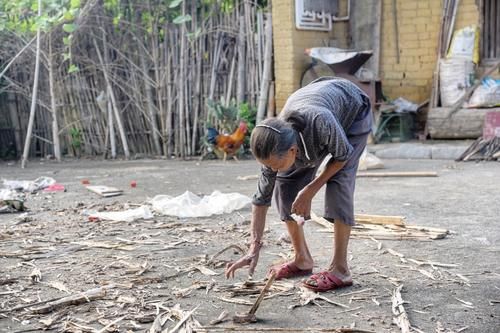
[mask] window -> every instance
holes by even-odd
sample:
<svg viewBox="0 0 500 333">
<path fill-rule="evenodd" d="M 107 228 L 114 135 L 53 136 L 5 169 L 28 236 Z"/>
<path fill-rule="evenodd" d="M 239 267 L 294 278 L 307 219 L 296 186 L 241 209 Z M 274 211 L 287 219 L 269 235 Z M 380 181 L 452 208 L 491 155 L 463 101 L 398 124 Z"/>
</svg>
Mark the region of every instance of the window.
<svg viewBox="0 0 500 333">
<path fill-rule="evenodd" d="M 481 59 L 486 61 L 491 60 L 496 60 L 500 59 L 500 0 L 481 0 L 481 18 L 482 22 L 481 31 Z"/>
</svg>

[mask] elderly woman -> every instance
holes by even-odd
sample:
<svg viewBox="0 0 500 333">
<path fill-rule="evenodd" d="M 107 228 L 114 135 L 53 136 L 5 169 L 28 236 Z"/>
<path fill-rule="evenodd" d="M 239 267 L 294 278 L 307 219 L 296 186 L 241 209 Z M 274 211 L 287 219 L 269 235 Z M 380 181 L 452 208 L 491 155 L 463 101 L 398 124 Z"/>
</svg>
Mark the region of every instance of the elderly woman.
<svg viewBox="0 0 500 333">
<path fill-rule="evenodd" d="M 278 279 L 310 275 L 304 282 L 304 286 L 316 291 L 325 291 L 352 285 L 352 279 L 347 260 L 347 251 L 351 228 L 354 224 L 353 197 L 358 164 L 371 130 L 372 120 L 369 98 L 354 84 L 344 79 L 327 77 L 319 79 L 300 89 L 290 96 L 278 118 L 268 119 L 257 125 L 251 136 L 251 148 L 255 157 L 262 165 L 257 191 L 253 199 L 251 227 L 251 244 L 248 254 L 235 262 L 229 263 L 226 268 L 226 278 L 233 277 L 237 269 L 247 266 L 252 276 L 258 261 L 267 212 L 270 205 L 273 192 L 281 220 L 285 223 L 291 238 L 295 254 L 294 260 L 271 268 Z M 334 242 L 332 259 L 328 268 L 311 276 L 314 262 L 305 239 L 302 224 L 295 221 L 291 215 L 295 214 L 307 220 L 310 216 L 312 199 L 326 183 L 324 217 L 334 224 Z M 323 171 L 316 176 L 318 166 L 327 155 L 332 155 Z"/>
</svg>

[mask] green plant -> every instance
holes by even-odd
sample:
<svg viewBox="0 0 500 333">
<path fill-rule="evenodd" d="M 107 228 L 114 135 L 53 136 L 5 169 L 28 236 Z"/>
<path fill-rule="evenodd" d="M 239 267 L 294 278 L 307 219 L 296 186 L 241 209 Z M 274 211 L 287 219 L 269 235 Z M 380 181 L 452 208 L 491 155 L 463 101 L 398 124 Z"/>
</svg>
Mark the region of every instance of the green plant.
<svg viewBox="0 0 500 333">
<path fill-rule="evenodd" d="M 257 110 L 255 107 L 251 107 L 248 103 L 242 103 L 238 105 L 236 101 L 233 98 L 226 106 L 224 100 L 219 101 L 209 100 L 207 102 L 207 106 L 209 110 L 209 114 L 213 116 L 216 121 L 219 128 L 218 129 L 229 133 L 235 130 L 241 120 L 247 123 L 249 133 L 255 126 Z M 207 127 L 214 127 L 214 124 L 207 124 Z"/>
<path fill-rule="evenodd" d="M 76 128 L 72 128 L 70 131 L 71 140 L 71 144 L 73 148 L 77 150 L 81 148 L 82 142 L 82 134 L 80 129 Z"/>
</svg>

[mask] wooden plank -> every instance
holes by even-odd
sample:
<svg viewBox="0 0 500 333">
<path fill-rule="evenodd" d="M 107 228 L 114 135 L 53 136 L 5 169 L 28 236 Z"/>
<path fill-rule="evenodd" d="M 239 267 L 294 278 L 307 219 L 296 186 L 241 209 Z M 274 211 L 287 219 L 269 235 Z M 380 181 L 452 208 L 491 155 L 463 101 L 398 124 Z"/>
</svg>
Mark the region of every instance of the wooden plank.
<svg viewBox="0 0 500 333">
<path fill-rule="evenodd" d="M 489 21 L 489 40 L 488 44 L 489 48 L 489 58 L 495 58 L 495 50 L 496 52 L 495 43 L 496 40 L 495 35 L 496 37 L 495 25 L 496 17 L 495 19 L 496 11 L 496 0 L 489 0 L 490 4 Z"/>
<path fill-rule="evenodd" d="M 496 7 L 496 29 L 495 27 L 496 34 L 496 43 L 495 58 L 500 58 L 500 14 L 500 2 L 499 4 L 497 0 Z"/>
<path fill-rule="evenodd" d="M 389 216 L 377 215 L 359 214 L 355 214 L 355 221 L 359 223 L 386 225 L 388 224 L 393 225 L 404 226 L 405 224 L 405 217 L 401 216 Z"/>
<path fill-rule="evenodd" d="M 405 217 L 401 216 L 389 216 L 377 215 L 359 214 L 355 214 L 355 222 L 363 224 L 386 225 L 405 226 Z M 311 220 L 327 228 L 333 227 L 332 223 L 322 217 L 317 215 L 313 212 L 311 212 Z"/>
<path fill-rule="evenodd" d="M 86 188 L 90 191 L 100 195 L 104 197 L 110 197 L 119 195 L 123 194 L 123 190 L 117 189 L 119 188 L 105 186 L 101 185 L 94 185 L 90 186 L 86 186 Z"/>
<path fill-rule="evenodd" d="M 439 72 L 440 62 L 441 56 L 442 42 L 444 31 L 444 26 L 446 14 L 446 9 L 448 5 L 448 0 L 444 0 L 443 5 L 441 16 L 441 21 L 438 37 L 437 58 L 435 67 L 433 75 L 433 79 L 431 92 L 430 103 L 430 108 L 434 108 L 438 106 L 439 96 Z M 427 133 L 427 129 L 424 131 Z"/>
<path fill-rule="evenodd" d="M 398 65 L 400 62 L 400 57 L 399 36 L 398 20 L 397 7 L 397 0 L 393 0 L 392 3 L 392 10 L 393 28 L 395 36 L 396 59 Z"/>
<path fill-rule="evenodd" d="M 433 171 L 404 171 L 400 172 L 359 172 L 357 173 L 357 177 L 438 177 L 438 176 L 437 172 Z"/>
<path fill-rule="evenodd" d="M 453 2 L 451 17 L 449 21 L 449 25 L 448 29 L 445 43 L 444 48 L 444 55 L 446 55 L 451 42 L 453 31 L 454 33 L 454 27 L 458 8 L 460 0 L 457 0 Z"/>
<path fill-rule="evenodd" d="M 484 16 L 485 10 L 485 0 L 480 0 L 479 7 L 479 17 L 480 37 L 480 58 L 483 59 L 485 55 L 485 14 Z"/>
<path fill-rule="evenodd" d="M 382 21 L 383 5 L 383 1 L 376 1 L 375 4 L 376 9 L 375 13 L 376 13 L 373 41 L 373 64 L 374 64 L 373 68 L 375 77 L 378 78 L 380 77 L 380 66 L 381 44 L 381 33 Z"/>
</svg>

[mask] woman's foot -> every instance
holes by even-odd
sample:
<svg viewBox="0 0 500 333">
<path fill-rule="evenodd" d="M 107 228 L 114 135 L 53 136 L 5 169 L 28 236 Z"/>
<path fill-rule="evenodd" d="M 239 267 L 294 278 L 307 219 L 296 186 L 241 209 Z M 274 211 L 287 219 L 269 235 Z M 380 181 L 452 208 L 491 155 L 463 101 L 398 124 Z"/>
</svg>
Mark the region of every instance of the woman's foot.
<svg viewBox="0 0 500 333">
<path fill-rule="evenodd" d="M 346 274 L 341 274 L 340 272 L 330 271 L 325 271 L 318 273 L 311 276 L 303 282 L 303 286 L 314 291 L 321 292 L 338 289 L 343 287 L 352 286 L 353 282 L 349 272 L 346 276 Z"/>
<path fill-rule="evenodd" d="M 312 272 L 313 263 L 301 265 L 301 266 L 292 261 L 287 263 L 272 266 L 269 270 L 268 276 L 274 273 L 275 275 L 275 279 L 277 280 L 286 278 L 290 278 L 303 276 L 310 275 Z"/>
</svg>

